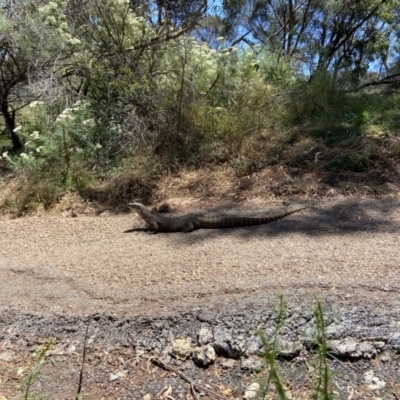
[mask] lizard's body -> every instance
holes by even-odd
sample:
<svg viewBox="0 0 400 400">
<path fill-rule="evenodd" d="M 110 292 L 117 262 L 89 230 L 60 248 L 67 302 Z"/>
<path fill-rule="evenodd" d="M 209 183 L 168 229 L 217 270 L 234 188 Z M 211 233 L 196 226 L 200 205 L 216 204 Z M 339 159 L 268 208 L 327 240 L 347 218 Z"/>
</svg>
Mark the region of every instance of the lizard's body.
<svg viewBox="0 0 400 400">
<path fill-rule="evenodd" d="M 194 230 L 203 228 L 208 229 L 212 229 L 258 225 L 269 223 L 280 219 L 304 209 L 305 207 L 270 216 L 260 217 L 232 216 L 223 216 L 219 217 L 205 216 L 191 214 L 173 217 L 168 217 L 153 213 L 140 203 L 129 203 L 128 206 L 134 209 L 154 232 L 175 232 L 179 231 L 190 232 Z"/>
</svg>

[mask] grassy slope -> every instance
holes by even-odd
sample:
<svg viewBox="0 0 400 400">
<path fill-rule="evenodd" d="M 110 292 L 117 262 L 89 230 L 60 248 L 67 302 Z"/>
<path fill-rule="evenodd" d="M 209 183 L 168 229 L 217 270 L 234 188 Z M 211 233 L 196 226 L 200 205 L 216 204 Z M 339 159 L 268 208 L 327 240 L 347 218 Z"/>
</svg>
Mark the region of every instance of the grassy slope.
<svg viewBox="0 0 400 400">
<path fill-rule="evenodd" d="M 236 201 L 257 198 L 268 200 L 285 196 L 315 197 L 320 196 L 384 194 L 398 189 L 400 185 L 400 94 L 374 91 L 347 95 L 337 94 L 331 99 L 326 92 L 309 93 L 308 87 L 301 89 L 300 95 L 291 94 L 282 105 L 270 104 L 263 110 L 245 106 L 237 116 L 237 110 L 225 110 L 223 114 L 199 108 L 188 114 L 189 125 L 192 129 L 181 144 L 177 143 L 160 151 L 156 146 L 148 148 L 139 155 L 123 160 L 100 174 L 82 169 L 74 178 L 75 186 L 69 189 L 59 186 L 50 179 L 13 171 L 5 160 L 0 160 L 0 201 L 3 211 L 21 215 L 34 210 L 40 205 L 46 209 L 51 208 L 69 193 L 74 192 L 84 201 L 90 201 L 101 209 L 105 207 L 119 208 L 132 199 L 153 203 L 175 197 Z M 309 96 L 320 96 L 312 101 L 306 101 Z M 270 110 L 270 114 L 264 116 L 265 109 Z"/>
</svg>

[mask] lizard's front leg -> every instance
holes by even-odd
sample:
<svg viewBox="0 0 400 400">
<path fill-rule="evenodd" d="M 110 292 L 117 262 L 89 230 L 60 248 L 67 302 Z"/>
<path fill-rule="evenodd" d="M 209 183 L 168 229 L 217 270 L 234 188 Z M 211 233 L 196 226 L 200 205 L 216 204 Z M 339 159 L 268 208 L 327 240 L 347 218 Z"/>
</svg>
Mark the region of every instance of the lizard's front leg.
<svg viewBox="0 0 400 400">
<path fill-rule="evenodd" d="M 151 221 L 148 225 L 149 229 L 150 229 L 152 234 L 157 234 L 159 230 L 159 227 L 157 222 L 153 221 Z"/>
<path fill-rule="evenodd" d="M 186 223 L 186 227 L 181 231 L 183 232 L 187 232 L 185 233 L 193 232 L 194 228 L 194 225 L 192 221 L 188 220 Z"/>
</svg>

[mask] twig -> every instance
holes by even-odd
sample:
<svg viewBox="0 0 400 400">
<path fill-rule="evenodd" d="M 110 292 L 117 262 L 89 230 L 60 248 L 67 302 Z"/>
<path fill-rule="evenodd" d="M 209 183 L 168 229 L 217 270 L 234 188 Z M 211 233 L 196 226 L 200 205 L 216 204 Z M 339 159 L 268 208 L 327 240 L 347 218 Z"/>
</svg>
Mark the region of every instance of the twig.
<svg viewBox="0 0 400 400">
<path fill-rule="evenodd" d="M 357 87 L 353 89 L 346 90 L 345 92 L 347 93 L 357 91 L 367 87 L 372 86 L 388 84 L 392 84 L 398 82 L 400 78 L 400 73 L 394 73 L 396 74 L 389 75 L 378 80 L 372 81 Z"/>
<path fill-rule="evenodd" d="M 86 355 L 86 345 L 88 334 L 89 322 L 87 323 L 84 341 L 83 351 L 82 358 L 82 363 L 80 373 L 78 388 L 76 396 L 76 400 L 79 400 L 80 398 L 81 388 L 82 390 L 83 374 L 84 366 Z"/>
<path fill-rule="evenodd" d="M 192 382 L 191 381 L 190 386 L 192 395 L 195 400 L 199 400 L 199 399 L 196 393 L 195 388 Z"/>
<path fill-rule="evenodd" d="M 201 390 L 205 391 L 214 396 L 218 399 L 224 400 L 224 397 L 223 397 L 212 391 L 206 388 L 192 382 L 188 377 L 178 370 L 160 360 L 160 359 L 156 357 L 153 357 L 150 359 L 153 363 L 158 364 L 164 368 L 164 369 L 169 370 L 175 373 L 181 377 L 185 382 L 189 383 L 192 395 L 195 400 L 198 400 L 197 393 L 196 395 L 195 390 L 199 391 Z"/>
</svg>

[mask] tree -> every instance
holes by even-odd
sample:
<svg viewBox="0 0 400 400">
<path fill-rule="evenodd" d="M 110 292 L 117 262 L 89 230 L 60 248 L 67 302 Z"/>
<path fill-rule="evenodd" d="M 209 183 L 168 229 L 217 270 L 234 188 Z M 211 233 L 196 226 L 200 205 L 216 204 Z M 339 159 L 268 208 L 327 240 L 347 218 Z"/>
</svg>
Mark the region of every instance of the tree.
<svg viewBox="0 0 400 400">
<path fill-rule="evenodd" d="M 62 2 L 35 2 L 28 0 L 6 1 L 1 9 L 0 20 L 0 110 L 5 122 L 6 132 L 12 143 L 12 150 L 15 152 L 21 149 L 23 145 L 16 131 L 16 120 L 17 112 L 39 97 L 43 95 L 48 87 L 43 85 L 45 80 L 56 73 L 63 62 L 71 56 L 75 50 L 77 42 L 68 31 L 69 27 L 62 17 Z M 42 81 L 42 85 L 34 85 L 37 81 Z"/>
<path fill-rule="evenodd" d="M 307 72 L 311 76 L 317 71 L 327 71 L 333 74 L 335 80 L 346 81 L 345 85 L 357 84 L 359 80 L 368 69 L 369 64 L 377 60 L 385 61 L 385 57 L 389 52 L 392 39 L 398 25 L 398 12 L 394 12 L 398 7 L 398 0 L 362 0 L 354 1 L 328 0 L 248 0 L 244 3 L 235 2 L 236 7 L 232 17 L 236 18 L 240 14 L 240 23 L 242 28 L 236 31 L 252 32 L 247 38 L 268 48 L 272 51 L 290 58 L 293 66 L 297 64 L 299 71 Z"/>
</svg>

